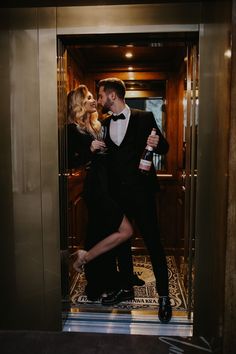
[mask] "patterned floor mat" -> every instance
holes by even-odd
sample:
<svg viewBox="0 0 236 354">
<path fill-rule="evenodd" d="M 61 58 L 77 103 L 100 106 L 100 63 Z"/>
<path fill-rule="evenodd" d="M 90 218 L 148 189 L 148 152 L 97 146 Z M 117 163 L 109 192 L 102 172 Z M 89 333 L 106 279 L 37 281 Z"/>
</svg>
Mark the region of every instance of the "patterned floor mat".
<svg viewBox="0 0 236 354">
<path fill-rule="evenodd" d="M 134 272 L 145 281 L 145 285 L 137 287 L 137 286 L 134 287 L 135 295 L 135 299 L 130 301 L 121 302 L 120 304 L 113 306 L 113 308 L 130 310 L 135 309 L 156 309 L 158 305 L 158 297 L 155 286 L 155 280 L 150 261 L 149 256 L 133 256 Z M 169 281 L 171 303 L 175 311 L 186 311 L 186 298 L 181 279 L 175 261 L 174 256 L 168 256 L 167 258 Z M 84 292 L 86 281 L 84 274 L 75 274 L 72 280 L 71 285 L 70 299 L 73 306 L 78 306 L 82 308 L 91 306 L 101 306 L 100 301 L 94 302 L 89 302 Z"/>
</svg>

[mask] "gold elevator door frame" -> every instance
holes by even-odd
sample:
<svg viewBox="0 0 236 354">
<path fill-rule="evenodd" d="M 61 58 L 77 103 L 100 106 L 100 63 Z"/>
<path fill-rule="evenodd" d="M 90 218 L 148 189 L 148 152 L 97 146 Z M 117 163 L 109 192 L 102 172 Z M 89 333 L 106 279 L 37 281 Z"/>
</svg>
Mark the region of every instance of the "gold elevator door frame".
<svg viewBox="0 0 236 354">
<path fill-rule="evenodd" d="M 187 310 L 188 318 L 190 318 L 193 310 L 194 273 L 195 234 L 196 201 L 197 175 L 197 160 L 198 120 L 198 50 L 196 45 L 188 46 L 187 51 L 186 91 L 185 92 L 186 113 L 183 120 L 184 136 L 186 158 L 183 173 L 183 177 L 184 203 L 185 207 L 184 214 L 184 265 L 183 270 L 184 282 L 187 294 Z"/>
</svg>

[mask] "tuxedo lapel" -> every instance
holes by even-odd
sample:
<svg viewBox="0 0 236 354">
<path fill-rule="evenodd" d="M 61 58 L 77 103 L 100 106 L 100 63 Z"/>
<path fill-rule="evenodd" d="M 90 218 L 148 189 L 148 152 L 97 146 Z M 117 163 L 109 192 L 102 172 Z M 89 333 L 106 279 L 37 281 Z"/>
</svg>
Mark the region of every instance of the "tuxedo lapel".
<svg viewBox="0 0 236 354">
<path fill-rule="evenodd" d="M 111 117 L 108 117 L 104 122 L 103 124 L 107 126 L 108 134 L 107 138 L 110 142 L 110 143 L 115 145 L 116 147 L 120 147 L 126 144 L 130 137 L 131 136 L 135 137 L 134 138 L 134 141 L 138 142 L 137 135 L 138 135 L 139 121 L 139 116 L 138 111 L 134 110 L 136 109 L 131 109 L 131 113 L 129 121 L 126 132 L 122 141 L 120 145 L 116 145 L 111 139 L 110 134 L 110 129 Z"/>
</svg>

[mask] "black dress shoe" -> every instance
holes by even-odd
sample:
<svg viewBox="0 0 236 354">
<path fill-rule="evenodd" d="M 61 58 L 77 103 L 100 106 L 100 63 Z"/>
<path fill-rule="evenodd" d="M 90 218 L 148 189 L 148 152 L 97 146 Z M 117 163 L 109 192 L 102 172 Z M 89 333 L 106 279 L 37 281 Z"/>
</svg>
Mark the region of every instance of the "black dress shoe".
<svg viewBox="0 0 236 354">
<path fill-rule="evenodd" d="M 145 283 L 145 281 L 140 278 L 135 274 L 133 276 L 133 286 L 143 286 Z"/>
<path fill-rule="evenodd" d="M 172 314 L 172 308 L 170 302 L 170 300 L 168 296 L 164 296 L 159 298 L 159 307 L 158 316 L 161 323 L 167 323 L 171 320 Z"/>
<path fill-rule="evenodd" d="M 87 297 L 88 301 L 94 301 L 92 302 L 100 300 L 101 296 L 103 292 L 103 290 L 102 289 L 98 289 L 91 287 L 88 283 L 85 288 L 85 293 Z"/>
<path fill-rule="evenodd" d="M 113 293 L 108 294 L 108 296 L 103 298 L 102 299 L 102 305 L 108 306 L 112 306 L 117 304 L 123 301 L 132 300 L 134 299 L 134 293 L 133 289 L 129 290 L 120 289 L 120 290 L 112 292 Z"/>
</svg>

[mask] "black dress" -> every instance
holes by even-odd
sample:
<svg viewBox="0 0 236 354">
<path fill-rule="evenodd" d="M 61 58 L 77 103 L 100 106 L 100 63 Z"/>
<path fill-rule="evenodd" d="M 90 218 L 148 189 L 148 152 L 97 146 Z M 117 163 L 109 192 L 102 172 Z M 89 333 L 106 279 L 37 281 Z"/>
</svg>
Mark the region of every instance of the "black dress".
<svg viewBox="0 0 236 354">
<path fill-rule="evenodd" d="M 88 133 L 84 134 L 80 132 L 75 124 L 69 124 L 67 129 L 68 135 L 67 139 L 68 143 L 68 158 L 69 168 L 77 168 L 87 164 L 87 174 L 85 179 L 83 195 L 88 211 L 88 218 L 87 233 L 85 243 L 85 249 L 88 250 L 105 237 L 118 230 L 123 218 L 124 214 L 122 210 L 110 196 L 107 171 L 108 158 L 107 154 L 96 153 L 92 153 L 90 149 L 91 143 L 95 138 Z M 89 298 L 93 300 L 97 298 L 105 291 L 119 287 L 115 258 L 112 250 L 98 257 L 86 265 L 85 272 L 87 283 L 86 292 Z"/>
</svg>

